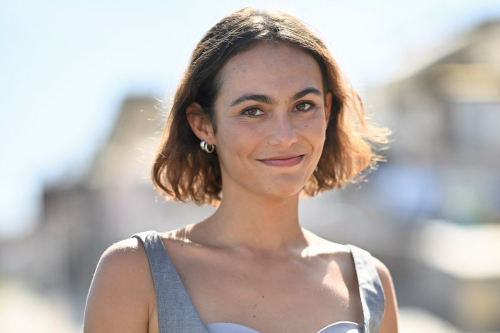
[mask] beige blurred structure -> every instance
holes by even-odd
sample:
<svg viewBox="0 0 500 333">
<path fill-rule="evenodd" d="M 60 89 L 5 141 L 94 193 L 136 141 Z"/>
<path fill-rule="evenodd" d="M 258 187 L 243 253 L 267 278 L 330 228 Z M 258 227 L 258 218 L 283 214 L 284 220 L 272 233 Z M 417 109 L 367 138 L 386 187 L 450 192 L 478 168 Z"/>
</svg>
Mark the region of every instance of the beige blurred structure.
<svg viewBox="0 0 500 333">
<path fill-rule="evenodd" d="M 173 229 L 184 225 L 185 221 L 202 218 L 208 210 L 191 204 L 165 203 L 156 197 L 156 193 L 148 177 L 163 122 L 160 110 L 161 104 L 149 96 L 129 96 L 123 103 L 109 139 L 99 149 L 86 175 L 76 183 L 64 186 L 54 185 L 46 189 L 44 199 L 44 215 L 39 232 L 51 232 L 45 239 L 51 239 L 50 246 L 55 249 L 64 248 L 69 250 L 63 258 L 54 253 L 53 260 L 62 266 L 57 271 L 59 276 L 65 276 L 65 284 L 82 310 L 94 270 L 100 256 L 108 246 L 137 232 L 151 229 L 164 230 Z"/>
<path fill-rule="evenodd" d="M 372 89 L 369 98 L 383 122 L 395 130 L 394 141 L 389 152 L 389 160 L 395 164 L 411 164 L 416 172 L 421 174 L 424 182 L 431 177 L 437 185 L 428 193 L 440 207 L 434 207 L 433 214 L 462 224 L 487 223 L 498 223 L 500 219 L 500 121 L 500 21 L 491 21 L 441 44 L 440 48 L 427 53 L 419 54 L 408 59 L 408 66 L 396 80 L 385 86 Z M 422 205 L 429 204 L 423 200 Z"/>
<path fill-rule="evenodd" d="M 195 222 L 208 215 L 213 209 L 192 204 L 165 203 L 158 197 L 148 177 L 160 133 L 158 129 L 163 125 L 162 115 L 159 109 L 163 105 L 150 96 L 129 96 L 122 104 L 109 138 L 99 147 L 88 171 L 81 178 L 71 182 L 62 178 L 59 183 L 46 185 L 43 197 L 43 211 L 38 225 L 34 232 L 22 239 L 18 239 L 2 244 L 2 273 L 12 278 L 22 277 L 28 284 L 36 286 L 41 292 L 54 292 L 68 297 L 74 306 L 73 311 L 75 322 L 82 322 L 85 301 L 93 274 L 100 256 L 108 246 L 137 232 L 151 229 L 164 230 L 174 229 L 185 225 L 187 221 Z"/>
<path fill-rule="evenodd" d="M 500 224 L 489 224 L 469 226 L 461 226 L 444 221 L 430 221 L 416 237 L 419 245 L 420 268 L 417 273 L 419 287 L 428 291 L 424 296 L 420 296 L 418 301 L 428 309 L 453 323 L 467 332 L 488 332 L 497 331 L 500 326 Z"/>
<path fill-rule="evenodd" d="M 491 21 L 451 39 L 430 53 L 419 54 L 408 62 L 407 70 L 400 73 L 398 78 L 386 86 L 373 89 L 368 97 L 378 110 L 383 110 L 380 119 L 391 128 L 395 129 L 394 142 L 389 152 L 388 176 L 381 178 L 388 180 L 392 177 L 399 180 L 400 184 L 393 184 L 395 191 L 385 192 L 388 197 L 376 200 L 393 211 L 408 209 L 414 212 L 407 222 L 413 229 L 409 243 L 411 247 L 405 271 L 407 275 L 401 282 L 399 292 L 401 303 L 426 309 L 451 323 L 464 332 L 500 332 L 500 172 L 500 68 L 500 21 Z M 414 190 L 426 183 L 417 195 Z"/>
<path fill-rule="evenodd" d="M 302 201 L 299 214 L 304 227 L 335 242 L 359 245 L 383 261 L 391 269 L 402 315 L 402 332 L 500 332 L 500 153 L 500 22 L 489 22 L 442 45 L 442 49 L 419 56 L 419 66 L 412 65 L 389 85 L 369 89 L 365 101 L 381 125 L 391 127 L 394 141 L 386 153 L 389 161 L 368 177 L 369 181 Z M 99 257 L 108 246 L 137 232 L 152 229 L 165 231 L 198 221 L 209 215 L 215 209 L 191 204 L 165 203 L 158 197 L 149 179 L 149 172 L 164 121 L 160 103 L 150 96 L 131 96 L 124 100 L 108 140 L 99 147 L 88 171 L 76 181 L 61 179 L 59 183 L 46 185 L 43 197 L 43 214 L 34 233 L 22 239 L 0 244 L 2 251 L 0 273 L 16 278 L 20 277 L 41 290 L 55 292 L 71 299 L 75 322 L 81 323 L 86 295 Z"/>
</svg>

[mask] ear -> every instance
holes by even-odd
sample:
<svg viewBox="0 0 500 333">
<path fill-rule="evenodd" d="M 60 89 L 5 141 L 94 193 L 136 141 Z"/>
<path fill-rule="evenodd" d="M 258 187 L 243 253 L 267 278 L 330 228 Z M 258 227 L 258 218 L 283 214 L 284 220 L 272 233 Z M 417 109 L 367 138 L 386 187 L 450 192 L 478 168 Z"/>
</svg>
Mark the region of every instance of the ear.
<svg viewBox="0 0 500 333">
<path fill-rule="evenodd" d="M 191 128 L 197 137 L 201 140 L 205 140 L 209 144 L 213 145 L 215 142 L 215 138 L 214 134 L 213 127 L 210 121 L 203 111 L 203 109 L 199 103 L 193 101 L 186 109 L 186 115 Z"/>
<path fill-rule="evenodd" d="M 327 124 L 330 118 L 330 117 L 332 102 L 332 93 L 333 92 L 329 91 L 326 93 L 325 104 L 325 115 Z"/>
</svg>

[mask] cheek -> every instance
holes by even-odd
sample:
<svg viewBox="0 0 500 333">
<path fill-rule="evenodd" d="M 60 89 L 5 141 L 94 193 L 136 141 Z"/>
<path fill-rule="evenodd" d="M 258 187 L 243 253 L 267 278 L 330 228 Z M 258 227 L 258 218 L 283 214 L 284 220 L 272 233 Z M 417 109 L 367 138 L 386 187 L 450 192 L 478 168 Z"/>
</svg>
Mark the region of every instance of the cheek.
<svg viewBox="0 0 500 333">
<path fill-rule="evenodd" d="M 308 119 L 304 120 L 298 122 L 296 127 L 308 140 L 314 147 L 319 145 L 323 146 L 326 136 L 326 121 L 321 113 L 318 114 Z"/>
<path fill-rule="evenodd" d="M 247 156 L 251 154 L 259 140 L 258 141 L 259 135 L 252 127 L 245 124 L 227 123 L 229 124 L 221 124 L 218 130 L 218 134 L 216 138 L 219 149 L 218 153 L 224 162 L 232 163 L 236 163 L 241 160 L 242 157 Z"/>
</svg>

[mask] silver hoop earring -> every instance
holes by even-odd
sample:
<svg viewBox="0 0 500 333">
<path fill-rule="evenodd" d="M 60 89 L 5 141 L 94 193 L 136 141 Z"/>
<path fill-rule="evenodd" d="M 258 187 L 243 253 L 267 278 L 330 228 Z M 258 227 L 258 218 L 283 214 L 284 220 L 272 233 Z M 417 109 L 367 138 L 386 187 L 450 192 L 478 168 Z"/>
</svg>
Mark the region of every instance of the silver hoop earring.
<svg viewBox="0 0 500 333">
<path fill-rule="evenodd" d="M 200 143 L 200 148 L 206 152 L 208 153 L 212 153 L 214 150 L 214 145 L 207 144 L 204 139 Z"/>
</svg>

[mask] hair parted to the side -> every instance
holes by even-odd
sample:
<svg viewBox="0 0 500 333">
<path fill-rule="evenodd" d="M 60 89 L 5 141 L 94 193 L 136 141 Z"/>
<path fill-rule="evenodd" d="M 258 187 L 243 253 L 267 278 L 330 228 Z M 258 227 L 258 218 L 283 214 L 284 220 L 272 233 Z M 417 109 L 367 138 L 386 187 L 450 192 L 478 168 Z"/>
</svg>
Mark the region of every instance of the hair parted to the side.
<svg viewBox="0 0 500 333">
<path fill-rule="evenodd" d="M 224 18 L 209 30 L 195 48 L 188 66 L 178 86 L 172 102 L 166 124 L 151 172 L 153 183 L 159 193 L 164 192 L 175 200 L 216 205 L 221 201 L 222 182 L 217 150 L 210 155 L 199 148 L 200 141 L 189 125 L 185 109 L 193 102 L 198 102 L 203 109 L 202 117 L 211 122 L 216 133 L 217 129 L 214 106 L 221 84 L 219 75 L 223 66 L 229 58 L 259 42 L 272 41 L 288 43 L 297 47 L 310 54 L 317 62 L 322 72 L 324 93 L 331 91 L 333 95 L 330 117 L 327 128 L 323 151 L 315 171 L 302 191 L 302 196 L 313 196 L 328 189 L 341 188 L 344 184 L 360 182 L 365 176 L 364 170 L 370 171 L 377 168 L 377 162 L 387 160 L 374 151 L 375 145 L 379 145 L 379 149 L 384 149 L 391 131 L 386 128 L 381 128 L 369 123 L 361 98 L 342 75 L 336 62 L 323 42 L 310 31 L 302 21 L 288 14 L 275 10 L 260 11 L 252 7 L 247 7 Z"/>
</svg>

